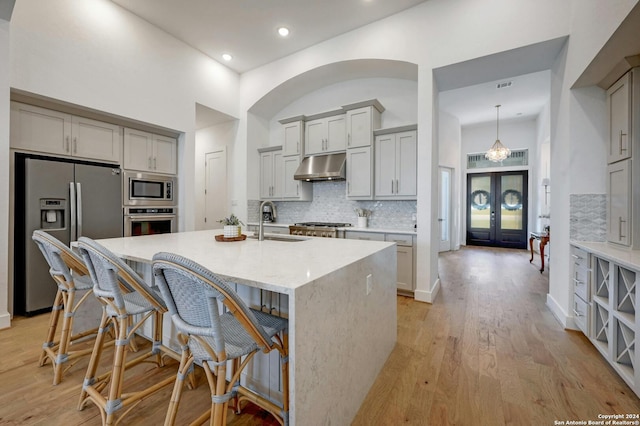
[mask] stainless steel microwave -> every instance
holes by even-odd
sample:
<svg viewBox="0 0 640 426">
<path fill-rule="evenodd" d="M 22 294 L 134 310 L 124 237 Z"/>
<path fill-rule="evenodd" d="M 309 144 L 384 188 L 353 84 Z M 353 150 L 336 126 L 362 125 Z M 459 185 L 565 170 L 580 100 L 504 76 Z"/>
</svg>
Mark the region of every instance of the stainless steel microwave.
<svg viewBox="0 0 640 426">
<path fill-rule="evenodd" d="M 176 187 L 176 178 L 172 176 L 129 171 L 125 171 L 123 178 L 123 204 L 126 206 L 173 206 L 177 205 Z"/>
</svg>

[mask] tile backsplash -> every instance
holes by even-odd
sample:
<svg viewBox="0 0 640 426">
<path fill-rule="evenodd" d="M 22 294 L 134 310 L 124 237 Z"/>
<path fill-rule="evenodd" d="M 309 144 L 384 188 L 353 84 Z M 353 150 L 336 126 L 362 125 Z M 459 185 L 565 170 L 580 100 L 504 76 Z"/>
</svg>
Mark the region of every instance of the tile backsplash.
<svg viewBox="0 0 640 426">
<path fill-rule="evenodd" d="M 323 181 L 313 183 L 313 201 L 307 202 L 294 201 L 290 202 L 279 201 L 275 203 L 277 211 L 277 223 L 289 223 L 315 221 L 320 222 L 343 222 L 357 225 L 357 216 L 353 209 L 359 208 L 372 211 L 368 225 L 371 228 L 404 229 L 412 229 L 414 225 L 412 216 L 416 213 L 417 207 L 416 201 L 358 201 L 346 199 L 346 183 L 342 181 L 338 182 Z M 259 200 L 248 200 L 248 222 L 259 222 Z"/>
<path fill-rule="evenodd" d="M 606 194 L 570 194 L 570 239 L 580 241 L 602 242 L 606 241 Z"/>
</svg>

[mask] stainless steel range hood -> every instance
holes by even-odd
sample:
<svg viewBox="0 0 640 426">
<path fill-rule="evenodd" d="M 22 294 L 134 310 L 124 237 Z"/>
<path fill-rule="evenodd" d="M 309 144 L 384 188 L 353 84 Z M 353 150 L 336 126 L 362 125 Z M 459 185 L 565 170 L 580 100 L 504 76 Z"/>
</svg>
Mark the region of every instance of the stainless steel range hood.
<svg viewBox="0 0 640 426">
<path fill-rule="evenodd" d="M 346 153 L 335 153 L 333 154 L 306 156 L 294 174 L 294 179 L 298 180 L 311 181 L 334 180 L 344 180 L 346 177 L 345 167 L 346 169 Z"/>
</svg>

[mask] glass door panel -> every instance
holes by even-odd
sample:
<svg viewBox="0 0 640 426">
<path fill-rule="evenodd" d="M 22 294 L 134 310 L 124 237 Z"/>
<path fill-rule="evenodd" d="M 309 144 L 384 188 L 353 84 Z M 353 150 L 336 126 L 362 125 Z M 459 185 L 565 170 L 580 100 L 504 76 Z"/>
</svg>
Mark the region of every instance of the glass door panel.
<svg viewBox="0 0 640 426">
<path fill-rule="evenodd" d="M 473 174 L 467 174 L 467 244 L 517 248 L 526 248 L 527 226 L 527 171 L 518 171 L 516 172 L 504 172 Z"/>
<path fill-rule="evenodd" d="M 501 214 L 500 229 L 505 230 L 523 230 L 523 206 L 522 202 L 523 186 L 523 175 L 507 175 L 500 177 L 501 195 Z"/>
</svg>

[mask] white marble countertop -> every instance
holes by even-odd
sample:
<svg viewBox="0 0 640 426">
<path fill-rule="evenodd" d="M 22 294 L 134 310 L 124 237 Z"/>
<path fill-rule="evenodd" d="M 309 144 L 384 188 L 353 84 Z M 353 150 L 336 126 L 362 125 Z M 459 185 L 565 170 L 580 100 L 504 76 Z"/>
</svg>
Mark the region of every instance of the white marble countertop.
<svg viewBox="0 0 640 426">
<path fill-rule="evenodd" d="M 386 248 L 395 243 L 369 241 L 307 237 L 297 237 L 305 241 L 290 242 L 250 239 L 234 242 L 217 242 L 214 235 L 222 234 L 222 230 L 199 231 L 106 239 L 97 241 L 122 258 L 134 261 L 149 263 L 155 253 L 162 251 L 173 252 L 189 258 L 228 280 L 254 287 L 286 294 L 290 294 L 296 289 L 337 270 Z"/>
<path fill-rule="evenodd" d="M 401 229 L 381 228 L 360 228 L 355 226 L 353 227 L 344 227 L 338 228 L 338 231 L 342 232 L 346 231 L 361 232 L 386 233 L 385 234 L 393 233 L 398 234 L 413 235 L 417 235 L 416 229 L 409 229 L 405 228 Z M 279 227 L 286 228 L 294 224 L 284 223 L 272 223 L 264 223 L 264 226 L 273 227 Z M 249 226 L 259 226 L 259 223 L 252 222 L 247 224 Z"/>
<path fill-rule="evenodd" d="M 606 242 L 596 242 L 574 241 L 573 240 L 569 242 L 575 246 L 583 249 L 595 255 L 632 269 L 640 270 L 640 251 L 621 248 Z"/>
</svg>

